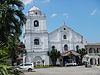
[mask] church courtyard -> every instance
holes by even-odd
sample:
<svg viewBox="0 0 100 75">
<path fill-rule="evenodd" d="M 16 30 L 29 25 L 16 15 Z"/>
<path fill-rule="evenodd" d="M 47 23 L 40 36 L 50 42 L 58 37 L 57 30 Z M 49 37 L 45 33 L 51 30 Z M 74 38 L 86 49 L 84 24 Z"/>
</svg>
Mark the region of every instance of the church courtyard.
<svg viewBox="0 0 100 75">
<path fill-rule="evenodd" d="M 85 68 L 85 66 L 76 66 L 70 67 L 72 66 L 68 67 L 59 67 L 47 68 L 35 69 L 35 72 L 25 72 L 25 75 L 100 75 L 100 66 L 93 66 L 90 68 Z"/>
</svg>

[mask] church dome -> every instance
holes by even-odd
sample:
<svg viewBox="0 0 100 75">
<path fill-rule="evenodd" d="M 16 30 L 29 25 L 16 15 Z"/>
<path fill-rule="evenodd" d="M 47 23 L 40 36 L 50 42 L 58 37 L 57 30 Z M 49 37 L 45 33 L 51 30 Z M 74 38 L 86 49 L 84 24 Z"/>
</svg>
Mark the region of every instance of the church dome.
<svg viewBox="0 0 100 75">
<path fill-rule="evenodd" d="M 38 7 L 34 6 L 28 11 L 40 10 Z"/>
</svg>

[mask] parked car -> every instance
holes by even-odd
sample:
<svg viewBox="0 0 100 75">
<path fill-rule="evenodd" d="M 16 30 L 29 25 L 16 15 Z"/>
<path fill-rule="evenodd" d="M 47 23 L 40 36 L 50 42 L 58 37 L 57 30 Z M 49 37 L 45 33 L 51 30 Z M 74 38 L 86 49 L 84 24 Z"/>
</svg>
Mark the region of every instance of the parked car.
<svg viewBox="0 0 100 75">
<path fill-rule="evenodd" d="M 31 64 L 21 64 L 18 66 L 22 69 L 20 70 L 24 70 L 30 72 L 33 70 L 34 70 L 34 66 L 33 63 L 29 63 Z"/>
<path fill-rule="evenodd" d="M 77 66 L 79 64 L 75 63 L 66 63 L 65 66 Z"/>
</svg>

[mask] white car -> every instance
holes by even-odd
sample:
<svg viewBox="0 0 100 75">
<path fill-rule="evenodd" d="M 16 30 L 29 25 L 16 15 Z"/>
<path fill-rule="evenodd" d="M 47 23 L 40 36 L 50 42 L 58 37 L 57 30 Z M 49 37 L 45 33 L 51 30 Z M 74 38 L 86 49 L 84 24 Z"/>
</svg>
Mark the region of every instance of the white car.
<svg viewBox="0 0 100 75">
<path fill-rule="evenodd" d="M 30 72 L 34 69 L 34 67 L 33 63 L 29 63 L 31 64 L 20 64 L 19 67 L 23 70 Z"/>
<path fill-rule="evenodd" d="M 76 63 L 66 63 L 65 66 L 76 66 L 78 64 Z"/>
</svg>

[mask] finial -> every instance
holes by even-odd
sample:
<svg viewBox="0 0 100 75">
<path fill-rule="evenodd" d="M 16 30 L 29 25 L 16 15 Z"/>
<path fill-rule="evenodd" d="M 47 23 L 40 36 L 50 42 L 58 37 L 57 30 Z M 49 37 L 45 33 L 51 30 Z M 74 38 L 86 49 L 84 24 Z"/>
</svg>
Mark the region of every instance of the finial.
<svg viewBox="0 0 100 75">
<path fill-rule="evenodd" d="M 65 21 L 64 20 L 64 25 L 66 25 Z"/>
</svg>

